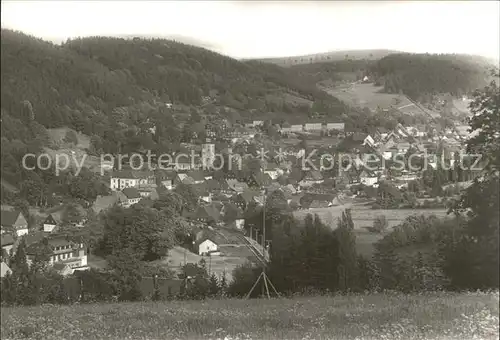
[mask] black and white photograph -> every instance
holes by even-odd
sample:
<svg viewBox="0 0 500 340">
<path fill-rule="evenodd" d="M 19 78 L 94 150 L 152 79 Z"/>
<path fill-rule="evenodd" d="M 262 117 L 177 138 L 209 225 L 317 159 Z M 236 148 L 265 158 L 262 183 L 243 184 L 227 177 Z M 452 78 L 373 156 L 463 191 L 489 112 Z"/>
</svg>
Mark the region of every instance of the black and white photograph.
<svg viewBox="0 0 500 340">
<path fill-rule="evenodd" d="M 496 340 L 500 337 L 499 303 L 500 83 L 500 1 L 307 1 L 1 0 L 0 316 L 1 340 Z"/>
</svg>

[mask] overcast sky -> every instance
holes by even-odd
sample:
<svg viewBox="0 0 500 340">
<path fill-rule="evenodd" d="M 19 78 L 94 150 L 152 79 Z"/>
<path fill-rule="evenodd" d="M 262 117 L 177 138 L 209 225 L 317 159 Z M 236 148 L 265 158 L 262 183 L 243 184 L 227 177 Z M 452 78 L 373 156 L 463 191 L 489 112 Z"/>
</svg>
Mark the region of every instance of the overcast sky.
<svg viewBox="0 0 500 340">
<path fill-rule="evenodd" d="M 2 27 L 16 29 L 45 39 L 59 42 L 69 37 L 96 35 L 142 35 L 168 37 L 181 37 L 185 40 L 213 49 L 236 58 L 291 56 L 339 50 L 370 49 L 391 49 L 409 52 L 458 53 L 476 54 L 498 59 L 500 46 L 500 6 L 498 1 L 466 1 L 460 2 L 444 1 L 440 2 L 424 1 L 412 2 L 398 1 L 346 2 L 308 1 L 302 2 L 210 1 L 53 1 L 32 0 L 28 1 L 2 1 L 1 19 Z"/>
</svg>

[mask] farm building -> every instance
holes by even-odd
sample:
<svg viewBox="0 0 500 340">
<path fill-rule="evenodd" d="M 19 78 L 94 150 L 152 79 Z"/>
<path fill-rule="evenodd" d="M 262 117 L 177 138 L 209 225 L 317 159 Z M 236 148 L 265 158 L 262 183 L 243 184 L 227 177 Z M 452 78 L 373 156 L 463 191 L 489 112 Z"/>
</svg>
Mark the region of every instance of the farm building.
<svg viewBox="0 0 500 340">
<path fill-rule="evenodd" d="M 206 256 L 212 253 L 216 253 L 218 250 L 218 245 L 213 241 L 207 238 L 202 241 L 196 243 L 196 247 L 198 251 L 198 254 L 202 256 Z"/>
<path fill-rule="evenodd" d="M 17 236 L 21 236 L 27 234 L 28 234 L 28 223 L 22 212 L 14 210 L 3 210 L 2 208 L 1 215 L 1 225 L 2 233 L 10 231 L 15 232 Z"/>
</svg>

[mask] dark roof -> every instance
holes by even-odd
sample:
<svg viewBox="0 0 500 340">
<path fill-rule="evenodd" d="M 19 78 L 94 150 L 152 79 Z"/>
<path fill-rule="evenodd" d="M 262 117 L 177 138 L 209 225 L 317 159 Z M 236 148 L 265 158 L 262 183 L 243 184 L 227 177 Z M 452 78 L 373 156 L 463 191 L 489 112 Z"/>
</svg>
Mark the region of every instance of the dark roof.
<svg viewBox="0 0 500 340">
<path fill-rule="evenodd" d="M 214 179 L 210 179 L 205 182 L 205 183 L 207 190 L 211 191 L 214 190 L 220 190 L 221 188 L 221 183 L 218 181 Z"/>
<path fill-rule="evenodd" d="M 4 234 L 3 234 L 0 236 L 1 240 L 1 246 L 3 247 L 9 245 L 13 245 L 15 241 L 12 235 L 8 233 Z"/>
<path fill-rule="evenodd" d="M 202 219 L 211 220 L 216 222 L 220 220 L 220 212 L 212 205 L 206 205 L 198 207 L 198 208 L 192 216 L 197 219 Z"/>
<path fill-rule="evenodd" d="M 247 204 L 255 200 L 254 199 L 254 198 L 261 195 L 260 193 L 252 190 L 251 190 L 248 189 L 238 195 L 241 197 L 242 197 Z"/>
<path fill-rule="evenodd" d="M 156 176 L 160 181 L 165 180 L 172 180 L 175 178 L 176 174 L 176 171 L 162 170 L 161 169 L 156 171 Z"/>
<path fill-rule="evenodd" d="M 322 174 L 319 171 L 315 170 L 310 170 L 304 177 L 305 179 L 318 180 L 322 180 L 323 178 Z"/>
<path fill-rule="evenodd" d="M 1 210 L 1 225 L 4 226 L 12 226 L 16 221 L 21 213 L 20 211 L 10 210 Z"/>
<path fill-rule="evenodd" d="M 369 135 L 366 133 L 357 132 L 352 135 L 352 139 L 355 141 L 362 141 Z"/>
<path fill-rule="evenodd" d="M 154 176 L 154 173 L 150 171 L 146 171 L 126 170 L 120 170 L 116 171 L 113 171 L 112 176 L 113 177 L 117 178 L 132 179 L 146 178 Z"/>
<path fill-rule="evenodd" d="M 193 180 L 198 181 L 204 181 L 205 179 L 205 173 L 204 175 L 203 171 L 198 170 L 195 170 L 187 173 L 187 176 L 191 177 Z"/>
<path fill-rule="evenodd" d="M 122 193 L 129 199 L 133 199 L 140 198 L 141 196 L 139 192 L 136 188 L 126 188 L 122 190 Z"/>
</svg>

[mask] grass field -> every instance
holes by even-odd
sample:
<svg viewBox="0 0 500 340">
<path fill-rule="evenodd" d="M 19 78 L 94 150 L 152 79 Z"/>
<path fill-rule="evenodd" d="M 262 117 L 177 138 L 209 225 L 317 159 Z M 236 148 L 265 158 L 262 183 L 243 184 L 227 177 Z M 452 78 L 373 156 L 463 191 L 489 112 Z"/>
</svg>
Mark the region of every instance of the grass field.
<svg viewBox="0 0 500 340">
<path fill-rule="evenodd" d="M 375 210 L 365 205 L 345 205 L 326 208 L 315 208 L 295 211 L 294 214 L 297 218 L 303 218 L 308 214 L 318 214 L 322 221 L 336 228 L 338 218 L 341 217 L 342 213 L 345 209 L 350 207 L 352 208 L 351 213 L 355 229 L 362 229 L 373 226 L 373 222 L 376 217 L 380 215 L 384 215 L 389 223 L 389 229 L 401 223 L 408 217 L 414 215 L 419 215 L 423 214 L 427 216 L 433 214 L 439 217 L 445 217 L 447 212 L 445 209 L 385 209 Z"/>
<path fill-rule="evenodd" d="M 356 239 L 356 247 L 359 254 L 368 257 L 372 256 L 374 249 L 373 244 L 380 240 L 385 234 L 375 234 L 368 231 L 365 227 L 372 227 L 374 219 L 380 215 L 384 215 L 388 223 L 389 230 L 403 222 L 408 217 L 414 215 L 419 215 L 423 214 L 427 216 L 433 214 L 440 218 L 446 216 L 446 209 L 386 209 L 374 210 L 365 205 L 347 205 L 325 208 L 317 208 L 294 211 L 295 217 L 302 219 L 308 214 L 318 214 L 322 221 L 333 228 L 337 228 L 337 222 L 345 209 L 351 207 L 351 213 L 354 224 Z"/>
<path fill-rule="evenodd" d="M 239 300 L 235 299 L 198 301 L 124 303 L 120 304 L 93 304 L 87 305 L 2 308 L 1 338 L 5 340 L 18 339 L 160 339 L 222 339 L 265 339 L 370 340 L 374 339 L 409 340 L 455 339 L 459 340 L 486 339 L 499 339 L 499 296 L 497 292 L 460 294 L 448 293 L 432 293 L 420 295 L 379 294 L 327 297 L 323 296 L 265 300 Z"/>
<path fill-rule="evenodd" d="M 388 109 L 392 107 L 397 108 L 412 104 L 410 100 L 404 95 L 396 94 L 381 93 L 380 91 L 383 87 L 378 87 L 371 84 L 353 84 L 342 88 L 328 88 L 324 89 L 326 92 L 352 106 L 359 107 L 366 107 L 371 110 L 375 110 L 379 107 L 382 109 Z"/>
</svg>

